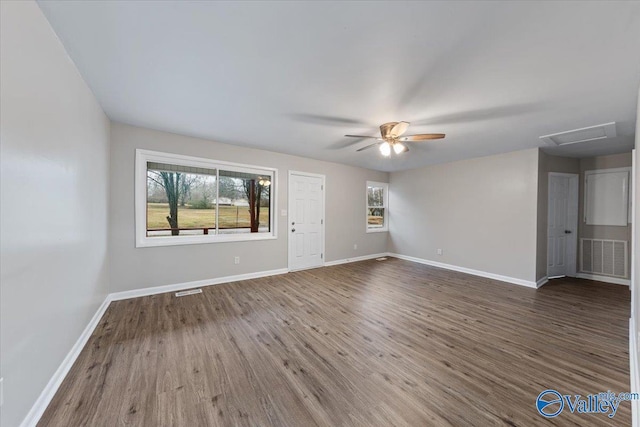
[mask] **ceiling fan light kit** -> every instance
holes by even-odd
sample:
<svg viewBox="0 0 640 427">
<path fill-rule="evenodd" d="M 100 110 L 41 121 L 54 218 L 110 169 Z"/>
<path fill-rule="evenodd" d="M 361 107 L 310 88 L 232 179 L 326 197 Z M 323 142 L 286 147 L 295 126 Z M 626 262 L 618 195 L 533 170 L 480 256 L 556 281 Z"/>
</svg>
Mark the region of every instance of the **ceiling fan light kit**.
<svg viewBox="0 0 640 427">
<path fill-rule="evenodd" d="M 400 154 L 406 151 L 406 145 L 405 147 L 402 143 L 398 142 L 393 145 L 394 152 L 397 154 Z"/>
<path fill-rule="evenodd" d="M 385 141 L 380 145 L 379 149 L 382 155 L 385 156 L 385 157 L 390 155 L 391 153 L 391 146 L 389 142 Z"/>
<path fill-rule="evenodd" d="M 380 153 L 386 157 L 390 156 L 392 150 L 397 155 L 410 151 L 406 145 L 400 142 L 418 142 L 444 138 L 446 134 L 422 134 L 402 136 L 408 128 L 410 122 L 389 122 L 380 126 L 381 137 L 356 135 L 345 135 L 345 137 L 353 137 L 363 139 L 375 139 L 380 141 L 358 149 L 357 151 L 362 151 L 375 146 L 379 146 Z"/>
</svg>

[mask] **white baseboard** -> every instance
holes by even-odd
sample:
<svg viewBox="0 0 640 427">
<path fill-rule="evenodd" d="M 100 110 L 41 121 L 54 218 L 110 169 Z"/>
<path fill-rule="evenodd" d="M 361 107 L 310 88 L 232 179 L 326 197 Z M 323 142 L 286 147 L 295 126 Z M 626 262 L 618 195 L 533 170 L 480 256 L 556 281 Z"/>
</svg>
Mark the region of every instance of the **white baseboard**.
<svg viewBox="0 0 640 427">
<path fill-rule="evenodd" d="M 389 253 L 389 256 L 395 257 L 401 259 L 419 263 L 432 266 L 464 273 L 487 278 L 536 289 L 538 286 L 536 282 L 496 274 L 462 267 L 438 262 L 414 257 L 393 253 Z"/>
<path fill-rule="evenodd" d="M 343 259 L 325 262 L 323 266 L 332 266 L 349 263 L 367 260 L 372 259 L 389 256 L 389 253 L 377 253 L 379 254 L 374 254 L 361 256 L 357 257 Z"/>
<path fill-rule="evenodd" d="M 107 296 L 83 331 L 78 339 L 53 375 L 20 425 L 22 427 L 35 427 L 71 368 L 97 326 L 112 300 Z"/>
<path fill-rule="evenodd" d="M 597 281 L 621 285 L 630 286 L 630 279 L 624 279 L 613 277 L 584 273 L 577 273 L 575 277 L 579 278 Z"/>
<path fill-rule="evenodd" d="M 239 281 L 284 274 L 289 272 L 287 268 L 251 273 L 222 277 L 218 278 L 194 281 L 160 286 L 151 287 L 120 292 L 113 293 L 109 295 L 112 301 L 134 298 L 170 292 L 172 292 L 199 287 Z"/>
<path fill-rule="evenodd" d="M 629 318 L 629 350 L 630 372 L 630 391 L 633 393 L 640 393 L 640 373 L 638 363 L 638 358 L 637 335 L 633 318 Z M 632 418 L 632 427 L 640 427 L 640 400 L 631 400 Z"/>
<path fill-rule="evenodd" d="M 545 276 L 544 276 L 536 282 L 536 287 L 539 288 L 549 282 L 549 277 Z"/>
</svg>

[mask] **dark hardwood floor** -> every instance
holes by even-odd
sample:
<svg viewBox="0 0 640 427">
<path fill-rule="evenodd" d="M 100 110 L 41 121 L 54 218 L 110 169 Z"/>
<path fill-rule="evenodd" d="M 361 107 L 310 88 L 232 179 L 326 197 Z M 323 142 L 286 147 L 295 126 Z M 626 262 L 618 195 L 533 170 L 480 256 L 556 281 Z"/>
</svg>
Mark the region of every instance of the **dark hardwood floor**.
<svg viewBox="0 0 640 427">
<path fill-rule="evenodd" d="M 545 419 L 536 412 L 535 399 L 547 387 L 565 393 L 586 395 L 603 391 L 629 391 L 628 330 L 630 295 L 627 287 L 575 279 L 557 280 L 536 290 L 391 258 L 383 263 L 373 260 L 203 288 L 203 294 L 176 298 L 172 293 L 113 302 L 39 423 L 43 426 L 230 426 L 435 426 L 630 425 L 630 403 L 622 403 L 613 421 L 604 415 L 572 414 L 566 410 L 555 419 Z"/>
</svg>

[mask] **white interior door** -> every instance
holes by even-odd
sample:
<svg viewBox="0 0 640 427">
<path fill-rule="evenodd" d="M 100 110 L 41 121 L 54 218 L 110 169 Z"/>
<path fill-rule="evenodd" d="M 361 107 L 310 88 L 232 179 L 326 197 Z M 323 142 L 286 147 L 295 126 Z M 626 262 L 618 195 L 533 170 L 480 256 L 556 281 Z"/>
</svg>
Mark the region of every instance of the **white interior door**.
<svg viewBox="0 0 640 427">
<path fill-rule="evenodd" d="M 548 207 L 548 270 L 547 274 L 549 278 L 565 276 L 576 276 L 577 235 L 578 203 L 578 175 L 571 174 L 549 173 Z"/>
<path fill-rule="evenodd" d="M 288 220 L 289 270 L 297 270 L 322 266 L 324 261 L 323 257 L 324 245 L 324 176 L 290 171 L 289 176 L 289 213 Z"/>
</svg>

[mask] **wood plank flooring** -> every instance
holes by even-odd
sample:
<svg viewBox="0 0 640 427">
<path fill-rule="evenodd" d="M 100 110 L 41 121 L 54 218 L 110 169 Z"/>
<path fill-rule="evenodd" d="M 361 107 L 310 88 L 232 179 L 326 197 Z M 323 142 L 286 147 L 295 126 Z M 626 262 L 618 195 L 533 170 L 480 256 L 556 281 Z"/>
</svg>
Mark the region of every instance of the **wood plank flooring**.
<svg viewBox="0 0 640 427">
<path fill-rule="evenodd" d="M 555 419 L 543 419 L 534 408 L 537 395 L 546 388 L 574 394 L 629 391 L 628 332 L 630 293 L 627 287 L 576 279 L 561 279 L 535 290 L 391 258 L 383 263 L 373 260 L 203 288 L 203 294 L 176 298 L 170 293 L 112 303 L 39 423 L 43 426 L 434 426 L 630 425 L 630 403 L 622 403 L 613 421 L 602 415 L 572 414 L 566 410 Z"/>
</svg>

